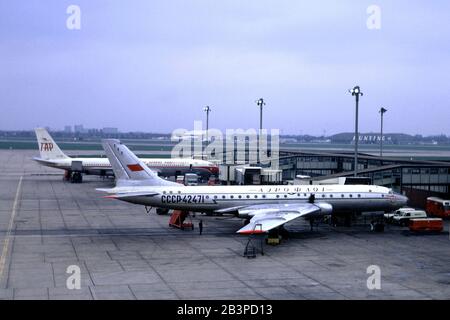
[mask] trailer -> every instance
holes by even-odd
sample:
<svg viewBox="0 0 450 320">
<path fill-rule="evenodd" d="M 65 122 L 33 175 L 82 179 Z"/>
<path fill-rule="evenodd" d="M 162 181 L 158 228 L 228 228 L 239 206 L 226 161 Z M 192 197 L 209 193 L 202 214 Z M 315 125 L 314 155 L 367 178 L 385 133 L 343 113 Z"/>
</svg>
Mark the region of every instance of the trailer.
<svg viewBox="0 0 450 320">
<path fill-rule="evenodd" d="M 442 232 L 443 230 L 443 220 L 440 218 L 421 218 L 417 219 L 411 219 L 409 223 L 409 227 L 410 231 L 415 232 Z"/>
</svg>

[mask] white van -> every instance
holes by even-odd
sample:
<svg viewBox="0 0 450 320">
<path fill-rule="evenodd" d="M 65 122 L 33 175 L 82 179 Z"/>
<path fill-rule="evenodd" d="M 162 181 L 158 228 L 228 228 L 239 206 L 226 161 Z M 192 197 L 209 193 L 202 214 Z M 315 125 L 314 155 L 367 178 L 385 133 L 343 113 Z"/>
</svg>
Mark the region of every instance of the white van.
<svg viewBox="0 0 450 320">
<path fill-rule="evenodd" d="M 197 186 L 198 184 L 199 176 L 197 174 L 193 173 L 186 173 L 184 177 L 184 184 L 187 186 Z"/>
<path fill-rule="evenodd" d="M 389 213 L 385 213 L 384 216 L 385 221 L 389 223 L 392 223 L 393 221 L 393 217 L 397 215 L 400 215 L 405 212 L 411 211 L 415 211 L 416 209 L 408 207 L 404 207 L 406 208 L 401 208 L 395 211 Z"/>
<path fill-rule="evenodd" d="M 422 218 L 427 218 L 427 214 L 425 211 L 421 210 L 415 210 L 411 211 L 405 211 L 400 214 L 393 217 L 393 221 L 397 224 L 404 226 L 406 226 L 409 224 L 409 220 L 411 219 Z"/>
<path fill-rule="evenodd" d="M 184 176 L 182 175 L 178 175 L 180 176 L 176 176 L 176 183 L 183 184 L 184 184 Z"/>
</svg>

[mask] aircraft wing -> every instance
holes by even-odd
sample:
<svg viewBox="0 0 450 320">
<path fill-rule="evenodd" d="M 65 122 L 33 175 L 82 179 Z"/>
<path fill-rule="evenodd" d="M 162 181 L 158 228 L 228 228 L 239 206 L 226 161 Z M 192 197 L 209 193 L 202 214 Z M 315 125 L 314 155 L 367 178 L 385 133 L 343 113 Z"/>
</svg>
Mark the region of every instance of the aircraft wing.
<svg viewBox="0 0 450 320">
<path fill-rule="evenodd" d="M 248 206 L 239 210 L 239 214 L 248 214 L 253 216 L 248 224 L 236 232 L 243 234 L 248 234 L 263 233 L 280 226 L 290 221 L 300 217 L 305 217 L 320 213 L 321 214 L 330 214 L 332 210 L 331 205 L 326 203 L 300 203 L 296 204 L 272 204 Z"/>
</svg>

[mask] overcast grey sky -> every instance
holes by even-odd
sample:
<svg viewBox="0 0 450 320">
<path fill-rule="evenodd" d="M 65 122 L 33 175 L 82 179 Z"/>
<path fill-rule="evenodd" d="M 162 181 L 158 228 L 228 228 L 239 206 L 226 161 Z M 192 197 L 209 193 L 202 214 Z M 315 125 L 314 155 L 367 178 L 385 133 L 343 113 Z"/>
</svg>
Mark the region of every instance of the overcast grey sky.
<svg viewBox="0 0 450 320">
<path fill-rule="evenodd" d="M 354 130 L 354 100 L 346 90 L 359 84 L 364 92 L 360 107 L 360 128 L 362 132 L 379 131 L 379 109 L 382 105 L 389 110 L 385 117 L 386 131 L 425 134 L 450 134 L 450 27 L 450 1 L 265 1 L 215 1 L 211 0 L 149 1 L 78 0 L 12 1 L 0 0 L 0 130 L 17 129 L 31 129 L 36 126 L 49 126 L 55 128 L 81 123 L 88 127 L 117 127 L 123 131 L 171 132 L 175 128 L 193 128 L 193 121 L 206 118 L 202 109 L 206 105 L 211 105 L 210 128 L 257 128 L 260 122 L 255 99 L 265 97 L 264 127 L 280 129 L 282 134 L 330 134 Z M 73 3 L 81 8 L 81 30 L 70 30 L 66 27 L 67 7 Z M 370 15 L 365 11 L 373 3 L 381 8 L 381 30 L 369 30 L 366 24 Z"/>
</svg>

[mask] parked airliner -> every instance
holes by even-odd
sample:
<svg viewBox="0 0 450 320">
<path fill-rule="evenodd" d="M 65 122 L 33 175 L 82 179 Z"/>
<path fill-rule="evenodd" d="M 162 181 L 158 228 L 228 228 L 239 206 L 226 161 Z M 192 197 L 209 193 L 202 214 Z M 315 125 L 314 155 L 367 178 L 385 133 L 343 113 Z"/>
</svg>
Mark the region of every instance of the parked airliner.
<svg viewBox="0 0 450 320">
<path fill-rule="evenodd" d="M 40 157 L 34 157 L 33 159 L 42 165 L 68 171 L 68 176 L 72 176 L 72 161 L 80 161 L 82 165 L 82 173 L 89 175 L 99 175 L 103 176 L 114 175 L 108 158 L 72 158 L 63 153 L 45 128 L 37 128 L 35 131 L 37 138 L 40 153 Z M 171 176 L 183 175 L 186 173 L 196 173 L 203 177 L 207 178 L 211 175 L 218 175 L 218 165 L 204 160 L 184 158 L 149 158 L 141 160 L 144 164 L 166 177 Z M 77 178 L 81 183 L 81 172 L 76 172 Z"/>
<path fill-rule="evenodd" d="M 408 199 L 404 196 L 397 194 L 385 187 L 370 185 L 324 185 L 288 186 L 284 185 L 270 186 L 253 185 L 249 186 L 185 186 L 162 179 L 153 171 L 145 166 L 129 149 L 118 140 L 108 139 L 101 142 L 112 165 L 116 178 L 116 187 L 109 189 L 97 189 L 109 193 L 107 197 L 142 205 L 154 207 L 202 212 L 231 213 L 239 217 L 249 220 L 249 223 L 236 232 L 244 234 L 261 233 L 271 230 L 299 217 L 312 218 L 339 212 L 392 211 L 406 205 Z"/>
</svg>

